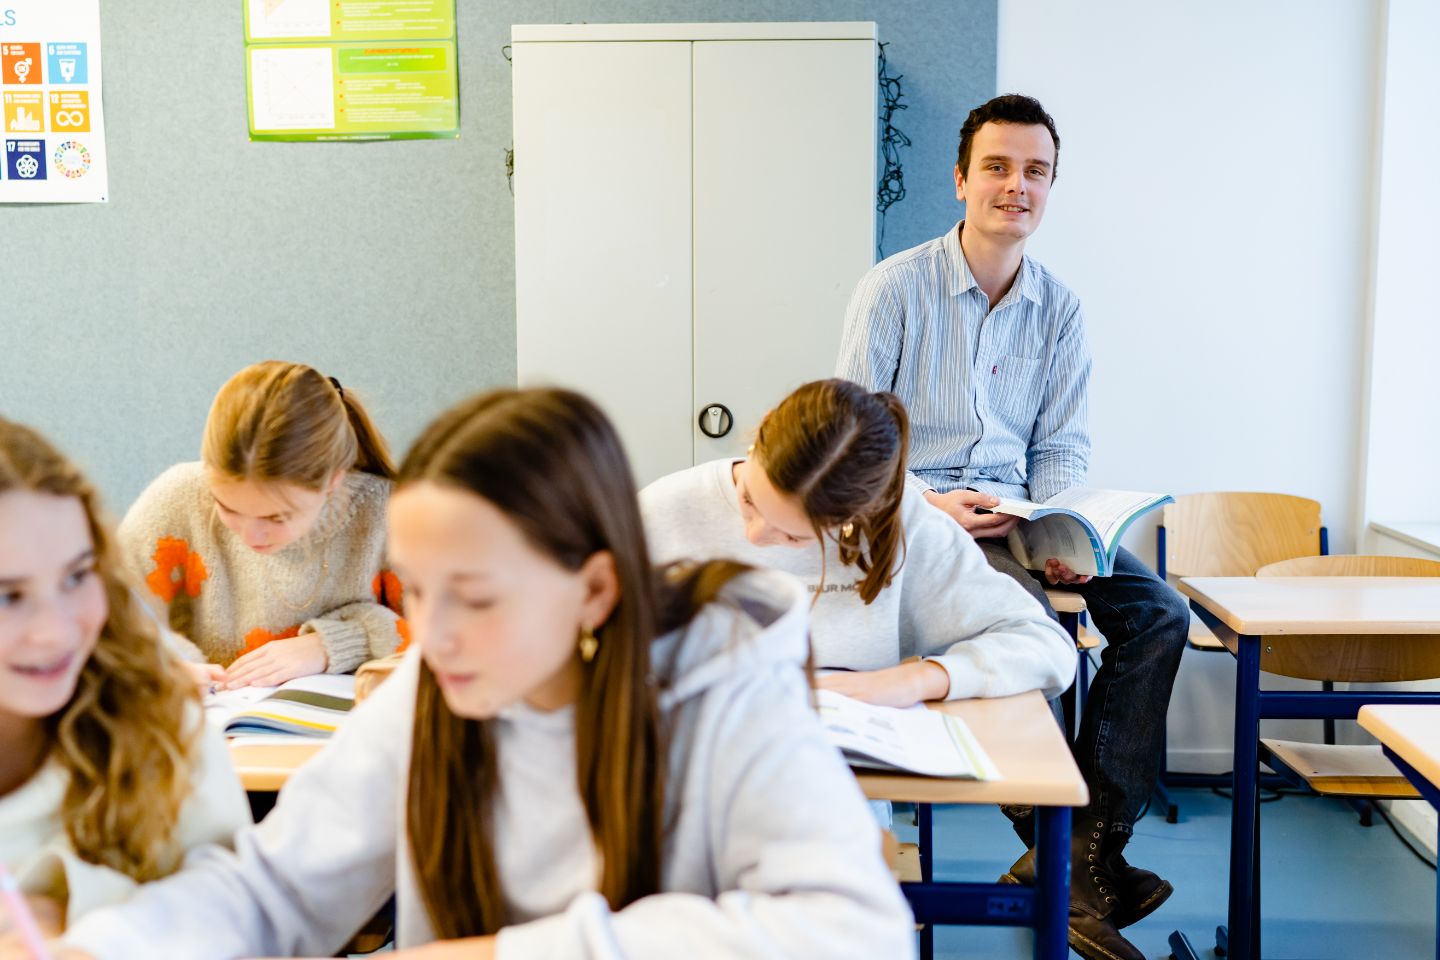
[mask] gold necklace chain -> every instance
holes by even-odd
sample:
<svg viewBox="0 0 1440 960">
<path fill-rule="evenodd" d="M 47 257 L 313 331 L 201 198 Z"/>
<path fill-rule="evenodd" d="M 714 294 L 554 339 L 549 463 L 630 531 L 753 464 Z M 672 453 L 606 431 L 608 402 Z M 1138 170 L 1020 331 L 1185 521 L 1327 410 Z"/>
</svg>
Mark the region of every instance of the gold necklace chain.
<svg viewBox="0 0 1440 960">
<path fill-rule="evenodd" d="M 313 603 L 320 591 L 327 584 L 329 571 L 328 558 L 321 556 L 321 574 L 310 593 L 303 601 L 298 604 L 292 601 L 276 586 L 268 563 L 262 565 L 262 574 L 271 595 L 292 611 L 299 612 L 307 611 Z M 307 565 L 310 559 L 306 557 Z"/>
</svg>

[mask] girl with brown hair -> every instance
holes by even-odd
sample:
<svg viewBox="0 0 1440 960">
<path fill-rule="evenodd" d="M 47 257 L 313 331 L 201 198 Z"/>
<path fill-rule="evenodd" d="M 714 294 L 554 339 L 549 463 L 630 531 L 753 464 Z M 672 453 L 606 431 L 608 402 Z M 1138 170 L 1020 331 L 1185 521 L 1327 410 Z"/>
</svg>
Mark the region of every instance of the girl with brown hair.
<svg viewBox="0 0 1440 960">
<path fill-rule="evenodd" d="M 66 941 L 96 957 L 326 955 L 395 891 L 399 958 L 571 958 L 910 957 L 914 951 L 913 920 L 880 855 L 879 837 L 853 777 L 824 736 L 805 689 L 806 603 L 792 579 L 724 562 L 655 572 L 650 566 L 629 467 L 613 428 L 592 403 L 566 390 L 501 390 L 461 404 L 427 429 L 407 458 L 389 512 L 389 545 L 420 648 L 352 715 L 326 750 L 294 775 L 266 821 L 237 838 L 237 856 L 206 858 L 177 877 L 148 887 L 124 907 L 91 916 Z"/>
<path fill-rule="evenodd" d="M 1074 678 L 1076 652 L 1066 633 L 1014 581 L 993 571 L 969 535 L 906 486 L 908 417 L 895 394 L 869 391 L 849 381 L 832 379 L 803 384 L 762 420 L 747 458 L 717 460 L 656 480 L 640 494 L 652 552 L 658 560 L 722 558 L 780 569 L 799 578 L 813 598 L 812 635 L 816 667 L 839 669 L 818 677 L 818 685 L 873 703 L 902 707 L 926 700 L 1005 696 L 1034 689 L 1056 697 Z"/>
<path fill-rule="evenodd" d="M 383 575 L 384 509 L 395 471 L 385 443 L 354 391 L 302 364 L 268 360 L 239 371 L 217 393 L 204 428 L 201 462 L 175 465 L 155 480 L 130 509 L 118 531 L 124 552 L 180 642 L 199 680 L 231 686 L 272 685 L 305 674 L 350 672 L 366 660 L 390 654 L 404 639 L 405 624 L 399 620 L 394 578 Z"/>
<path fill-rule="evenodd" d="M 219 734 L 205 728 L 198 700 L 177 659 L 168 654 L 122 577 L 91 486 L 48 442 L 27 428 L 0 418 L 0 863 L 13 873 L 46 925 L 59 926 L 98 906 L 124 899 L 136 884 L 170 874 L 190 847 L 207 842 L 227 843 L 250 813 Z M 7 941 L 5 910 L 0 908 L 0 949 Z"/>
</svg>

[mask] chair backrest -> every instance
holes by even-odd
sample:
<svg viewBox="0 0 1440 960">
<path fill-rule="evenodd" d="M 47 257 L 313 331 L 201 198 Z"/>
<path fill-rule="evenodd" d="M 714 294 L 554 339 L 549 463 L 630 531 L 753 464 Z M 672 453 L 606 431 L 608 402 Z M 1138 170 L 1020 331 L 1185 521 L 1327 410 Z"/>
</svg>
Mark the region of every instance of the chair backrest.
<svg viewBox="0 0 1440 960">
<path fill-rule="evenodd" d="M 1314 500 L 1285 494 L 1234 492 L 1183 494 L 1164 507 L 1162 523 L 1165 529 L 1165 567 L 1167 576 L 1253 576 L 1261 566 L 1293 558 L 1320 554 L 1320 504 Z"/>
<path fill-rule="evenodd" d="M 1291 635 L 1265 638 L 1260 667 L 1268 672 L 1306 679 L 1363 682 L 1390 682 L 1440 678 L 1440 636 Z M 1300 558 L 1269 564 L 1256 571 L 1256 577 L 1320 576 L 1440 577 L 1440 561 L 1417 558 L 1355 555 L 1332 555 Z"/>
<path fill-rule="evenodd" d="M 1330 555 L 1326 556 L 1302 557 L 1268 564 L 1255 572 L 1256 577 L 1285 576 L 1370 576 L 1421 577 L 1440 576 L 1440 560 L 1409 557 L 1352 555 Z"/>
</svg>

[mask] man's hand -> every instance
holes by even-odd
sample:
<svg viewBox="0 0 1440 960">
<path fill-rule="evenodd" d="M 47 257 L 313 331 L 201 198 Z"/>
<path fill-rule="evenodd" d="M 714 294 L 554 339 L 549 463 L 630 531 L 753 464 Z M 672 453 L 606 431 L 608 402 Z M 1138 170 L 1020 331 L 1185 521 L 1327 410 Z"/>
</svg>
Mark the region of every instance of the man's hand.
<svg viewBox="0 0 1440 960">
<path fill-rule="evenodd" d="M 273 686 L 294 678 L 325 672 L 328 665 L 328 656 L 319 634 L 313 632 L 292 638 L 273 640 L 234 661 L 226 671 L 226 689 L 234 689 L 249 686 Z"/>
<path fill-rule="evenodd" d="M 921 661 L 903 663 L 894 667 L 872 671 L 838 672 L 816 677 L 816 688 L 832 690 L 849 697 L 876 705 L 904 708 L 923 701 L 944 699 L 949 691 L 949 676 L 943 667 L 932 661 Z"/>
<path fill-rule="evenodd" d="M 1000 499 L 991 495 L 969 490 L 956 490 L 943 494 L 928 490 L 924 495 L 926 500 L 952 517 L 975 538 L 988 537 L 997 538 L 1007 536 L 1019 520 L 1018 517 L 1000 514 L 975 513 L 976 507 L 991 508 L 998 505 Z"/>
<path fill-rule="evenodd" d="M 1077 585 L 1086 583 L 1091 580 L 1091 575 L 1078 575 L 1066 565 L 1055 558 L 1049 558 L 1045 564 L 1044 573 L 1046 578 L 1051 585 Z"/>
</svg>

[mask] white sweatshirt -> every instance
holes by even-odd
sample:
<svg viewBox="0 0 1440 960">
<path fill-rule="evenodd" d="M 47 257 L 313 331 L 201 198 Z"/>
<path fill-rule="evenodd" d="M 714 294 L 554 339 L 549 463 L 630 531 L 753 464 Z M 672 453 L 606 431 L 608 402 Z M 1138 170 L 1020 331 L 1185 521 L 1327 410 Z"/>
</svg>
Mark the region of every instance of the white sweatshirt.
<svg viewBox="0 0 1440 960">
<path fill-rule="evenodd" d="M 914 921 L 881 857 L 879 835 L 852 774 L 825 740 L 805 687 L 806 605 L 798 584 L 775 573 L 753 572 L 734 581 L 686 627 L 654 642 L 656 669 L 679 657 L 660 702 L 670 741 L 669 828 L 662 854 L 662 891 L 614 912 L 595 890 L 592 844 L 576 790 L 572 711 L 543 714 L 523 706 L 507 709 L 495 723 L 502 782 L 494 829 L 496 857 L 513 923 L 497 939 L 500 960 L 546 957 L 617 960 L 747 958 L 912 958 Z M 216 847 L 193 854 L 179 876 L 143 888 L 126 906 L 93 913 L 70 931 L 64 941 L 103 959 L 331 955 L 394 891 L 397 899 L 397 946 L 414 946 L 434 939 L 413 872 L 403 820 L 419 656 L 413 651 L 390 679 L 357 708 L 325 750 L 293 776 L 264 822 L 238 836 L 235 854 Z"/>
<path fill-rule="evenodd" d="M 907 488 L 902 499 L 905 560 L 890 584 L 867 606 L 859 597 L 860 570 L 841 563 L 834 539 L 825 540 L 823 589 L 821 554 L 818 545 L 756 547 L 746 539 L 730 458 L 702 464 L 658 479 L 641 491 L 640 503 L 654 562 L 722 558 L 783 570 L 801 579 L 809 595 L 821 593 L 812 610 L 812 639 L 817 667 L 869 670 L 891 667 L 912 656 L 927 656 L 946 670 L 951 680 L 947 699 L 1005 696 L 1038 689 L 1051 699 L 1070 686 L 1076 671 L 1076 652 L 1069 636 L 1018 583 L 991 568 L 971 536 L 952 519 Z"/>
<path fill-rule="evenodd" d="M 62 801 L 69 784 L 69 773 L 52 758 L 28 781 L 0 799 L 0 860 L 16 877 L 25 893 L 64 898 L 68 925 L 95 908 L 123 901 L 137 886 L 130 877 L 111 868 L 83 860 L 73 849 L 60 814 Z M 198 717 L 193 719 L 204 726 L 196 746 L 196 764 L 192 771 L 192 792 L 183 805 L 168 842 L 177 862 L 184 851 L 203 844 L 230 844 L 237 830 L 251 822 L 250 810 L 221 735 Z"/>
</svg>

